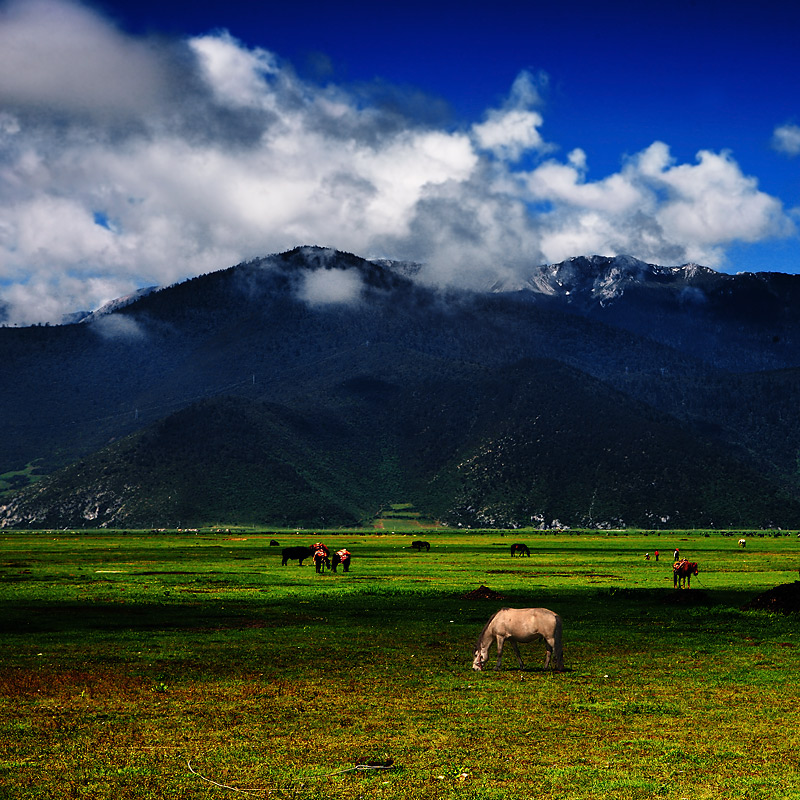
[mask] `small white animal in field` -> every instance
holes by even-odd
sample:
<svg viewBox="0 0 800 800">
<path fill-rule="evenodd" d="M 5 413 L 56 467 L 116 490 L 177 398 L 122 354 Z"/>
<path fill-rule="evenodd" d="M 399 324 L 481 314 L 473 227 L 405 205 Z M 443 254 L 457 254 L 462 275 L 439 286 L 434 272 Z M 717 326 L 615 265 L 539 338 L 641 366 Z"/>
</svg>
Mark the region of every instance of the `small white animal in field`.
<svg viewBox="0 0 800 800">
<path fill-rule="evenodd" d="M 746 548 L 746 539 L 742 538 L 738 540 L 738 545 L 744 548 L 745 546 Z"/>
<path fill-rule="evenodd" d="M 473 669 L 481 671 L 488 660 L 488 652 L 492 643 L 496 644 L 498 657 L 495 669 L 500 669 L 502 662 L 502 653 L 505 642 L 510 641 L 517 657 L 520 667 L 524 666 L 519 651 L 517 642 L 525 643 L 540 639 L 544 640 L 546 651 L 544 669 L 551 665 L 559 671 L 563 670 L 562 621 L 559 615 L 545 608 L 530 608 L 524 609 L 502 608 L 491 617 L 481 632 L 474 651 Z"/>
</svg>

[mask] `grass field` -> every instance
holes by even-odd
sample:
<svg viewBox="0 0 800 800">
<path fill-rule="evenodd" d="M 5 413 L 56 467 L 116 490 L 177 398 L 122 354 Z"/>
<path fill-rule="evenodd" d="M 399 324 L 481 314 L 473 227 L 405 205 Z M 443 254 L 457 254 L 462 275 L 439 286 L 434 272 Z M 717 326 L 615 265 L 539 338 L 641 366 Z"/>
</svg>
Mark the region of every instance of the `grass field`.
<svg viewBox="0 0 800 800">
<path fill-rule="evenodd" d="M 718 533 L 528 533 L 320 534 L 333 547 L 346 546 L 354 555 L 350 574 L 316 574 L 312 565 L 280 567 L 280 553 L 266 534 L 240 533 L 2 533 L 0 541 L 0 798 L 218 798 L 244 796 L 284 798 L 570 798 L 800 798 L 799 616 L 740 609 L 760 592 L 798 578 L 800 540 L 796 536 L 748 537 L 746 550 Z M 509 651 L 502 671 L 472 672 L 471 653 L 483 623 L 500 605 L 549 607 L 564 617 L 565 673 L 542 672 L 544 647 L 523 644 L 524 670 Z M 672 590 L 671 557 L 674 546 L 701 566 L 690 590 Z M 482 585 L 505 596 L 502 600 L 465 599 L 464 595 Z M 312 542 L 314 534 L 278 534 L 281 546 Z M 390 760 L 393 770 L 352 770 L 359 763 Z M 530 545 L 531 558 L 510 558 L 514 540 Z M 408 548 L 412 537 L 429 539 L 432 551 L 418 553 Z M 658 547 L 661 561 L 643 559 Z"/>
</svg>

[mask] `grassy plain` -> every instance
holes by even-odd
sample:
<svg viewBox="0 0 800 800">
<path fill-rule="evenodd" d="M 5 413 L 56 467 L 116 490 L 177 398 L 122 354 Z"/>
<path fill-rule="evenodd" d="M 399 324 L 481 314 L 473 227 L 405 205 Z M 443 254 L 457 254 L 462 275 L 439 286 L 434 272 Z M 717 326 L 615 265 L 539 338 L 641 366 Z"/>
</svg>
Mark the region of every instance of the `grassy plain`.
<svg viewBox="0 0 800 800">
<path fill-rule="evenodd" d="M 243 796 L 286 798 L 451 798 L 498 800 L 529 798 L 800 798 L 800 721 L 797 617 L 740 609 L 763 590 L 796 580 L 800 563 L 800 538 L 751 536 L 743 551 L 734 537 L 690 532 L 646 536 L 640 533 L 361 533 L 319 534 L 333 547 L 347 546 L 354 556 L 350 574 L 316 574 L 310 565 L 281 567 L 279 548 L 269 546 L 272 533 L 2 533 L 0 541 L 0 798 L 216 798 Z M 502 672 L 470 670 L 473 644 L 485 620 L 501 605 L 550 607 L 564 617 L 565 673 L 544 673 L 542 646 L 522 645 L 525 669 L 519 669 L 510 651 Z M 672 590 L 671 555 L 675 546 L 701 566 L 690 590 Z M 501 602 L 463 597 L 481 584 L 503 595 Z M 351 771 L 357 763 L 394 759 L 391 771 Z M 276 535 L 282 546 L 312 542 L 314 533 Z M 531 558 L 510 558 L 509 545 L 522 540 L 531 547 Z M 429 539 L 431 551 L 418 553 L 408 548 L 412 537 Z M 643 560 L 658 547 L 662 559 Z"/>
</svg>

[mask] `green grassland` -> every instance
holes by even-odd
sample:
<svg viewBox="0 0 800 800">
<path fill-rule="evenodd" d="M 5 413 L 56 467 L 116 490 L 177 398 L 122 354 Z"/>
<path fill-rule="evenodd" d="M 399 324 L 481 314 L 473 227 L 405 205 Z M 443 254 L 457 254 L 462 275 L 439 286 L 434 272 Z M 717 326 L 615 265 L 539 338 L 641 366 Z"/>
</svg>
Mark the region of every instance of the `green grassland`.
<svg viewBox="0 0 800 800">
<path fill-rule="evenodd" d="M 797 616 L 741 609 L 759 593 L 798 578 L 800 539 L 792 535 L 748 536 L 746 548 L 737 547 L 738 534 L 607 532 L 424 532 L 431 552 L 415 552 L 411 532 L 261 533 L 239 529 L 225 532 L 4 532 L 0 540 L 0 798 L 435 798 L 510 800 L 526 798 L 800 798 L 800 720 Z M 472 672 L 471 653 L 483 623 L 500 605 L 549 607 L 564 617 L 565 673 L 543 672 L 544 647 L 523 644 L 523 670 L 509 651 L 502 671 Z M 281 567 L 279 546 L 310 543 L 317 537 L 354 553 L 350 574 L 316 574 L 310 563 Z M 673 591 L 670 560 L 674 546 L 701 566 L 690 590 Z M 510 558 L 510 543 L 527 542 L 531 558 Z M 469 599 L 466 595 L 484 585 L 503 599 Z M 359 763 L 390 760 L 390 770 L 353 770 Z"/>
<path fill-rule="evenodd" d="M 7 472 L 0 474 L 0 499 L 10 496 L 22 489 L 25 488 L 41 478 L 41 474 L 36 463 L 33 462 L 26 465 L 24 469 Z"/>
</svg>

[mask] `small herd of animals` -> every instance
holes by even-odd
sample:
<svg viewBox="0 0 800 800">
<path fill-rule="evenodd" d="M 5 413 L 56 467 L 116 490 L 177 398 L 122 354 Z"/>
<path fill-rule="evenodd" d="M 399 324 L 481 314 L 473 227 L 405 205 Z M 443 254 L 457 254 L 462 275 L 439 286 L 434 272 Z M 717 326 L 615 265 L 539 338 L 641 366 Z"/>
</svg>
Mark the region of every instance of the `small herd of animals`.
<svg viewBox="0 0 800 800">
<path fill-rule="evenodd" d="M 490 645 L 495 644 L 497 652 L 496 670 L 501 669 L 503 649 L 506 642 L 510 642 L 521 668 L 525 667 L 517 644 L 540 640 L 544 642 L 546 650 L 544 669 L 563 671 L 562 618 L 556 613 L 546 608 L 501 608 L 487 622 L 480 634 L 473 655 L 473 669 L 480 672 L 488 662 Z M 341 564 L 345 573 L 350 571 L 351 554 L 344 548 L 331 554 L 329 549 L 323 542 L 317 542 L 310 546 L 295 546 L 282 549 L 282 566 L 286 566 L 290 560 L 297 560 L 300 567 L 307 558 L 313 558 L 317 574 L 327 569 L 335 573 Z M 673 587 L 690 588 L 691 576 L 699 573 L 698 564 L 680 556 L 677 548 L 673 554 Z M 523 543 L 513 543 L 510 549 L 511 557 L 531 555 L 529 547 Z M 415 539 L 410 546 L 418 552 L 430 550 L 430 542 Z M 271 546 L 279 546 L 278 541 L 272 540 Z M 744 546 L 744 541 L 740 540 L 739 545 Z"/>
<path fill-rule="evenodd" d="M 298 560 L 299 566 L 303 566 L 303 561 L 309 558 L 313 559 L 316 572 L 321 574 L 326 569 L 335 573 L 338 567 L 342 566 L 344 572 L 349 572 L 352 554 L 344 548 L 334 552 L 332 556 L 329 548 L 323 542 L 318 542 L 310 546 L 297 546 L 282 549 L 282 566 L 286 566 L 289 560 Z"/>
</svg>

